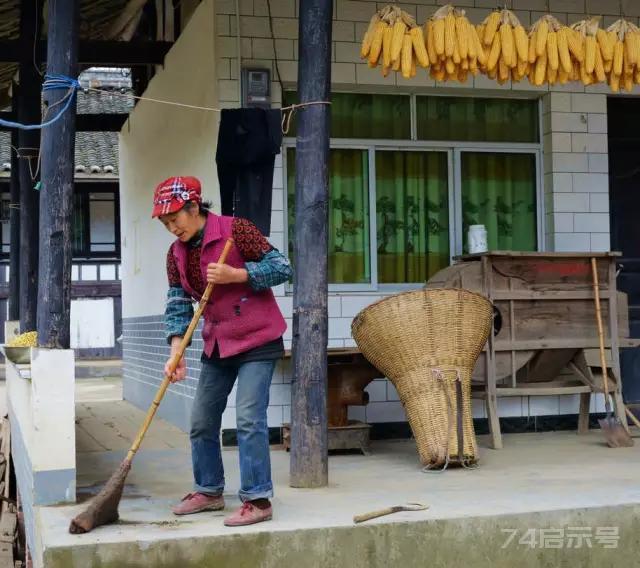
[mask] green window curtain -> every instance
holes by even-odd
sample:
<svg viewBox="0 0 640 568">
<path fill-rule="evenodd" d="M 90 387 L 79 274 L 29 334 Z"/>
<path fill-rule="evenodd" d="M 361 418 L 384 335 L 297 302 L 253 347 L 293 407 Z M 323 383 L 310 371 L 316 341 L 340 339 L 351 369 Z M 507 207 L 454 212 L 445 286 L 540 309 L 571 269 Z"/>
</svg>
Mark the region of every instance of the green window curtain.
<svg viewBox="0 0 640 568">
<path fill-rule="evenodd" d="M 349 149 L 332 149 L 330 153 L 329 240 L 329 255 L 328 262 L 329 282 L 335 284 L 362 284 L 371 282 L 370 236 L 368 154 L 366 150 Z M 294 259 L 295 185 L 295 149 L 289 148 L 287 152 L 288 238 L 290 258 Z"/>
<path fill-rule="evenodd" d="M 463 152 L 461 158 L 462 179 L 463 249 L 467 253 L 467 233 L 470 224 L 482 224 L 486 226 L 489 250 L 533 251 L 537 250 L 536 179 L 535 155 L 529 154 L 474 152 Z"/>
<path fill-rule="evenodd" d="M 331 138 L 382 139 L 410 139 L 411 133 L 410 100 L 407 95 L 382 95 L 351 93 L 332 93 L 330 110 L 331 116 Z M 286 91 L 283 106 L 287 106 L 298 102 L 297 93 L 290 91 Z M 295 116 L 286 136 L 296 136 Z"/>
<path fill-rule="evenodd" d="M 418 96 L 416 100 L 417 133 L 420 140 L 497 142 L 534 143 L 539 142 L 539 127 L 538 104 L 537 100 L 515 99 L 490 99 L 469 97 Z"/>
<path fill-rule="evenodd" d="M 376 205 L 378 278 L 380 283 L 412 283 L 425 282 L 432 274 L 449 265 L 449 216 L 447 154 L 443 152 L 376 151 Z"/>
</svg>

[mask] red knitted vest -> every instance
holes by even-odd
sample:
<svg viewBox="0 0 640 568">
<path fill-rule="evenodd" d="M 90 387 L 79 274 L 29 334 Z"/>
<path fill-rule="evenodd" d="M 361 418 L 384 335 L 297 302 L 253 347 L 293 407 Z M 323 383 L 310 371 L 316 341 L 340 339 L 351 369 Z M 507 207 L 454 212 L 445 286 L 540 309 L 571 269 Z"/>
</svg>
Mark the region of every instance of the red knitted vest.
<svg viewBox="0 0 640 568">
<path fill-rule="evenodd" d="M 238 284 L 216 285 L 204 313 L 204 322 L 202 332 L 205 354 L 210 357 L 217 342 L 221 358 L 230 357 L 257 347 L 281 337 L 286 329 L 286 324 L 271 290 L 255 291 L 247 284 Z M 200 269 L 206 282 L 206 265 L 218 261 L 227 239 L 231 237 L 233 218 L 209 213 L 203 238 Z M 201 295 L 191 287 L 187 279 L 187 267 L 188 245 L 177 240 L 172 248 L 180 276 L 181 285 L 185 291 L 198 301 Z M 237 268 L 244 268 L 244 259 L 238 250 L 234 245 L 227 259 L 227 264 Z"/>
</svg>

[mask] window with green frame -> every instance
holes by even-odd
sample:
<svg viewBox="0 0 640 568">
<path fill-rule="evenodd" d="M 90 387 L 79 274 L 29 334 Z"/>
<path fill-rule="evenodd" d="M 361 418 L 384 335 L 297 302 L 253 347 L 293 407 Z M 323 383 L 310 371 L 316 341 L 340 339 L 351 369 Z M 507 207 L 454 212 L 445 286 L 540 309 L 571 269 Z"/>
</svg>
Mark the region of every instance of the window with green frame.
<svg viewBox="0 0 640 568">
<path fill-rule="evenodd" d="M 487 228 L 490 249 L 536 251 L 538 228 L 537 199 L 537 154 L 539 147 L 538 104 L 536 100 L 365 94 L 357 93 L 333 93 L 331 110 L 331 134 L 329 219 L 329 280 L 332 285 L 368 286 L 379 284 L 420 284 L 449 264 L 452 253 L 466 252 L 466 232 L 470 224 L 484 224 Z M 289 140 L 286 153 L 289 254 L 293 258 L 295 210 L 295 149 Z M 460 151 L 454 170 L 450 172 L 455 147 L 486 142 L 486 147 Z M 286 93 L 285 105 L 296 101 L 295 93 Z M 522 146 L 518 152 L 508 150 L 513 142 Z M 454 249 L 454 243 L 462 241 L 464 250 Z M 429 140 L 442 142 L 435 149 Z M 454 230 L 449 219 L 457 219 Z M 412 121 L 416 127 L 412 136 Z"/>
</svg>

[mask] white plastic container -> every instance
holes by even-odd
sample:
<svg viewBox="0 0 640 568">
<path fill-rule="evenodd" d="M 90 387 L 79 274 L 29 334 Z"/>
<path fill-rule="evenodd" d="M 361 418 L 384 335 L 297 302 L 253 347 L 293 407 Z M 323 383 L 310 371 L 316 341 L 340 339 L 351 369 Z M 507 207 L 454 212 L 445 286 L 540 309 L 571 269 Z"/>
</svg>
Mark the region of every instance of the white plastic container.
<svg viewBox="0 0 640 568">
<path fill-rule="evenodd" d="M 484 225 L 470 225 L 468 231 L 468 246 L 469 254 L 476 254 L 488 251 L 487 232 Z"/>
</svg>

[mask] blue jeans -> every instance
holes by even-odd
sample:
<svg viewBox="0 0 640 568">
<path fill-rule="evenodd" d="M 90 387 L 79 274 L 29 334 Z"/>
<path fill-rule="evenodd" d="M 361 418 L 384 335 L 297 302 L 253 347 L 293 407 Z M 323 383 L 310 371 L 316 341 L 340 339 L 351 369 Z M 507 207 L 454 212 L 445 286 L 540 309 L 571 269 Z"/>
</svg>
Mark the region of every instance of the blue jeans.
<svg viewBox="0 0 640 568">
<path fill-rule="evenodd" d="M 271 474 L 267 417 L 267 410 L 269 402 L 269 391 L 276 360 L 267 360 L 242 363 L 237 365 L 222 365 L 215 361 L 202 361 L 202 369 L 192 411 L 190 434 L 195 491 L 212 495 L 222 495 L 225 483 L 220 441 L 221 418 L 227 404 L 227 399 L 237 378 L 236 412 L 241 484 L 239 495 L 242 501 L 273 497 Z"/>
</svg>

